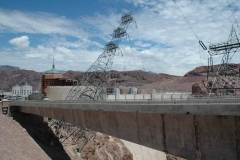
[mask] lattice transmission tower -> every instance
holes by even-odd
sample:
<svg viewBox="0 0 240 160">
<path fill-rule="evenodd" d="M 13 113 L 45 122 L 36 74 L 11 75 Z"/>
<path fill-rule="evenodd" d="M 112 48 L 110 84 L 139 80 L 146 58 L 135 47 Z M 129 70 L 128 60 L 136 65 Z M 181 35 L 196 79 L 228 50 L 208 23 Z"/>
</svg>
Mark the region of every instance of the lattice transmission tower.
<svg viewBox="0 0 240 160">
<path fill-rule="evenodd" d="M 231 59 L 232 61 L 233 57 L 240 47 L 239 39 L 238 38 L 233 25 L 232 27 L 229 36 L 228 41 L 222 43 L 212 44 L 209 45 L 209 53 L 210 57 L 208 61 L 208 67 L 209 65 L 208 74 L 209 76 L 209 72 L 213 72 L 214 74 L 213 73 L 214 78 L 212 80 L 208 81 L 208 91 L 209 93 L 213 93 L 218 96 L 227 95 L 236 95 L 236 91 L 240 89 L 239 78 L 239 65 L 237 69 L 235 64 L 231 64 Z M 215 69 L 214 70 L 213 63 L 213 56 L 220 56 L 218 55 L 222 55 L 221 64 Z"/>
<path fill-rule="evenodd" d="M 71 89 L 66 98 L 66 100 L 101 100 L 105 99 L 106 95 L 106 91 L 108 76 L 107 72 L 111 69 L 113 62 L 114 57 L 117 52 L 118 52 L 122 53 L 119 47 L 119 44 L 122 38 L 125 37 L 129 39 L 129 37 L 126 31 L 126 30 L 131 23 L 133 23 L 136 27 L 136 22 L 133 18 L 131 14 L 131 12 L 128 13 L 122 16 L 119 22 L 119 26 L 115 29 L 111 35 L 112 37 L 111 42 L 107 43 L 103 50 L 103 52 L 84 74 L 82 78 L 78 83 L 78 84 Z"/>
</svg>

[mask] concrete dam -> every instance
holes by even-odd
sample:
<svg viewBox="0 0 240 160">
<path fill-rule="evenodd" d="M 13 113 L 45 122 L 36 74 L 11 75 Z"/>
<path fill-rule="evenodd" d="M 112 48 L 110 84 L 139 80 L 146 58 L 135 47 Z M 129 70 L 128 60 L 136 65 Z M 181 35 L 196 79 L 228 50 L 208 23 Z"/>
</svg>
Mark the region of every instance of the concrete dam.
<svg viewBox="0 0 240 160">
<path fill-rule="evenodd" d="M 136 102 L 116 102 L 96 101 L 92 102 L 56 101 L 16 102 L 12 102 L 10 106 L 10 112 L 16 120 L 28 123 L 41 123 L 43 117 L 48 117 L 63 121 L 86 128 L 116 137 L 168 153 L 188 159 L 228 159 L 235 160 L 240 159 L 240 107 L 238 99 L 217 99 L 215 100 L 208 99 L 204 100 L 195 100 L 159 102 L 150 101 Z"/>
</svg>

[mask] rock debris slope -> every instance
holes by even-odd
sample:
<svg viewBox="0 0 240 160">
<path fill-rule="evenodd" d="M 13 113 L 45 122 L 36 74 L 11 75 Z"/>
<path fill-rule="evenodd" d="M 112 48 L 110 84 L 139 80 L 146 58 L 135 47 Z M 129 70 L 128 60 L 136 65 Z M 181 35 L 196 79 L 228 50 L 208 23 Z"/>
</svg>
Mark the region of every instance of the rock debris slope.
<svg viewBox="0 0 240 160">
<path fill-rule="evenodd" d="M 46 160 L 50 159 L 48 156 L 36 143 L 29 135 L 27 132 L 19 123 L 4 115 L 0 114 L 0 160 L 34 160 L 32 159 L 39 160 Z"/>
</svg>

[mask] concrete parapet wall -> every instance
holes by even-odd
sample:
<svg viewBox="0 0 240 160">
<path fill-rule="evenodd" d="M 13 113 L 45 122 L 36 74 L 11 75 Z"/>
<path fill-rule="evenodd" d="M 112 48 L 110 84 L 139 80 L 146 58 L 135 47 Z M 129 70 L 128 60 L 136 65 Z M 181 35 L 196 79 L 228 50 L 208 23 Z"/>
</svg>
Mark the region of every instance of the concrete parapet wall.
<svg viewBox="0 0 240 160">
<path fill-rule="evenodd" d="M 143 98 L 143 94 L 136 94 L 135 96 L 135 100 L 142 100 Z"/>
<path fill-rule="evenodd" d="M 126 100 L 134 100 L 135 99 L 135 95 L 131 94 L 126 94 Z"/>
<path fill-rule="evenodd" d="M 111 100 L 115 101 L 115 97 L 117 96 L 113 95 L 107 95 L 107 100 L 111 101 Z"/>
<path fill-rule="evenodd" d="M 147 100 L 145 99 L 151 99 L 151 94 L 144 94 L 143 97 L 143 99 Z"/>
<path fill-rule="evenodd" d="M 156 94 L 155 97 L 155 99 L 160 100 L 162 100 L 162 94 Z"/>
<path fill-rule="evenodd" d="M 29 113 L 56 119 L 71 123 L 95 131 L 103 133 L 129 141 L 158 150 L 173 154 L 188 159 L 228 159 L 235 160 L 240 159 L 240 106 L 237 104 L 226 105 L 228 104 L 192 105 L 156 105 L 126 104 L 116 104 L 112 103 L 108 104 L 92 103 L 93 104 L 81 103 L 45 103 L 32 103 L 23 105 L 18 107 L 20 112 Z"/>
<path fill-rule="evenodd" d="M 171 100 L 172 98 L 172 94 L 163 94 L 162 97 L 163 100 Z"/>
<path fill-rule="evenodd" d="M 121 100 L 125 100 L 126 99 L 126 95 L 124 94 L 119 94 L 121 95 L 117 95 L 119 96 L 118 99 Z"/>
</svg>

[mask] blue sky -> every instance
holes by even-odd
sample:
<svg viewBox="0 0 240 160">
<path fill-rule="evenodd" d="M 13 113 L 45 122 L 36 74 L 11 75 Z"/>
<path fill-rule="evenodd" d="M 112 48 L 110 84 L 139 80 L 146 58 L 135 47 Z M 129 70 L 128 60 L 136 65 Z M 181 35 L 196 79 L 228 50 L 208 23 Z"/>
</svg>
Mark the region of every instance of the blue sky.
<svg viewBox="0 0 240 160">
<path fill-rule="evenodd" d="M 180 12 L 172 0 L 87 0 L 73 0 L 69 1 L 65 0 L 0 0 L 0 65 L 11 65 L 26 69 L 38 71 L 44 71 L 50 69 L 52 64 L 52 58 L 54 55 L 56 68 L 60 70 L 65 70 L 86 71 L 102 52 L 104 47 L 111 39 L 110 35 L 118 25 L 118 22 L 122 15 L 131 11 L 133 16 L 137 23 L 137 29 L 132 24 L 127 31 L 131 40 L 123 39 L 120 43 L 120 49 L 122 50 L 123 56 L 116 54 L 112 69 L 117 70 L 141 70 L 178 75 L 182 75 L 198 66 L 207 65 L 208 52 L 199 47 L 197 39 Z M 232 24 L 233 24 L 239 36 L 240 30 L 236 23 L 228 6 L 228 1 L 232 9 L 239 26 L 240 20 L 240 1 L 232 0 L 197 0 L 193 1 L 189 0 L 175 0 L 178 5 L 200 40 L 208 47 L 210 43 L 215 43 L 227 41 Z M 232 61 L 234 63 L 239 63 L 239 53 L 236 53 Z M 220 63 L 221 56 L 213 58 L 215 63 Z"/>
</svg>

